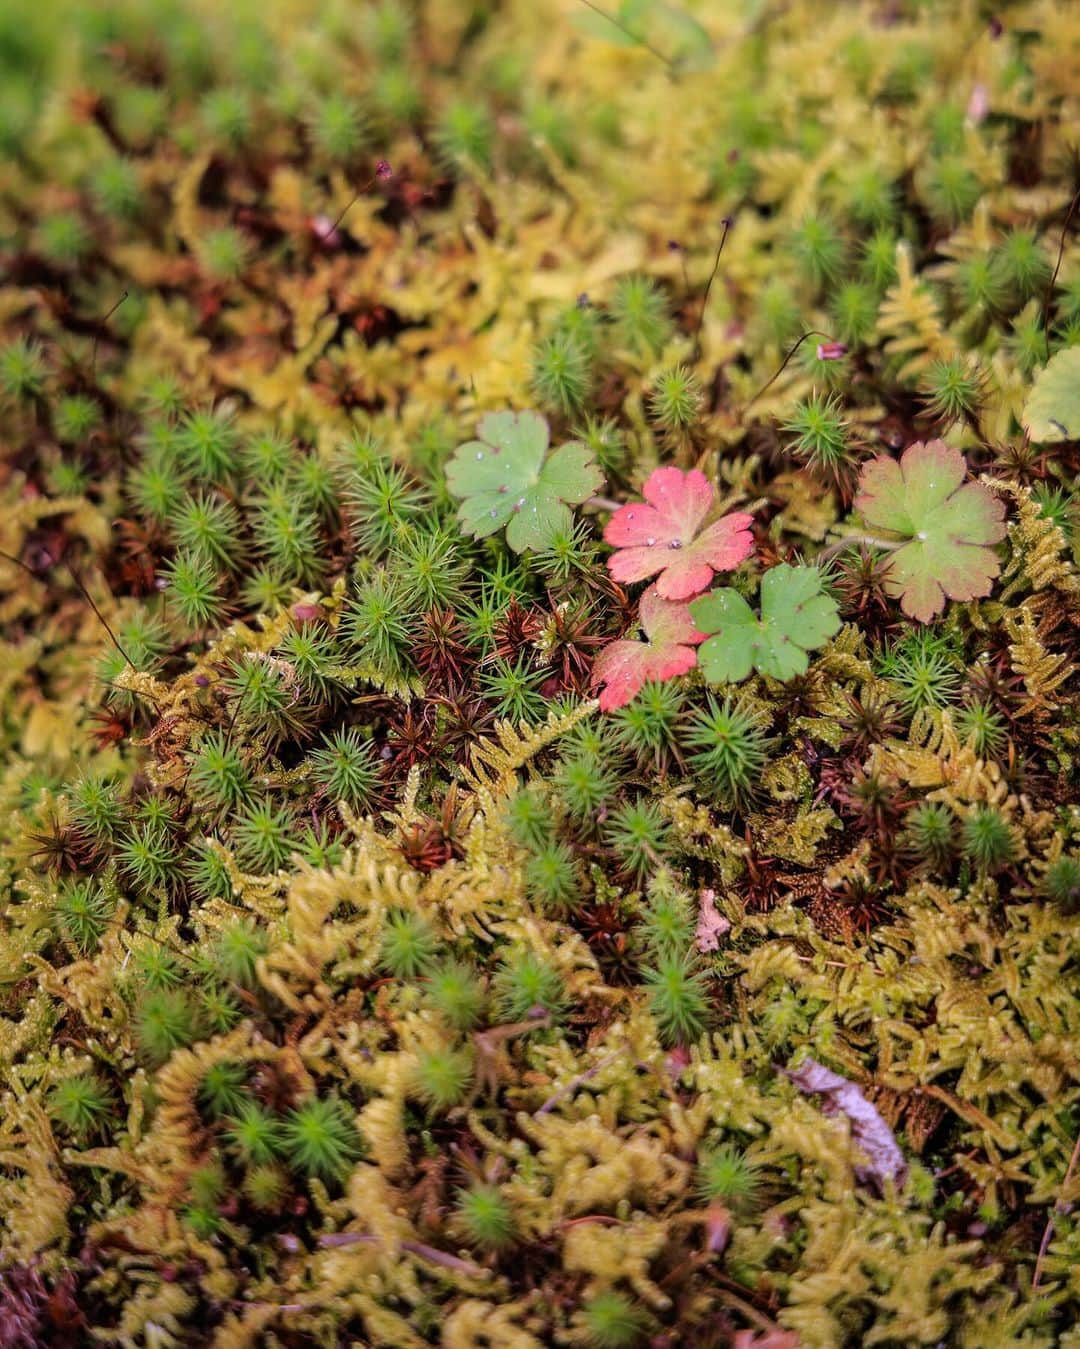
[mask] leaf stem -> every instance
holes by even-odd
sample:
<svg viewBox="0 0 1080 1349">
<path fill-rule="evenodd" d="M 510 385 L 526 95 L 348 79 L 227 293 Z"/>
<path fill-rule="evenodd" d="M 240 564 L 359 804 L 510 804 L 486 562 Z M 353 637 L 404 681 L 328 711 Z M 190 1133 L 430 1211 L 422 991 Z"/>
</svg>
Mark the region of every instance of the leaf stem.
<svg viewBox="0 0 1080 1349">
<path fill-rule="evenodd" d="M 888 552 L 895 551 L 904 545 L 902 541 L 887 541 L 871 535 L 859 534 L 846 536 L 829 545 L 816 555 L 814 564 L 819 564 L 840 553 L 852 546 L 865 546 Z"/>
</svg>

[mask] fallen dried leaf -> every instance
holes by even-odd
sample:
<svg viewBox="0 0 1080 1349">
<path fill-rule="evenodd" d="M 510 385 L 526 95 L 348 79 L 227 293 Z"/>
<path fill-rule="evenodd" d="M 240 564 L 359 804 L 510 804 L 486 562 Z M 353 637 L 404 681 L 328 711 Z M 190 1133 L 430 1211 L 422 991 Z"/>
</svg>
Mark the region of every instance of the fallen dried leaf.
<svg viewBox="0 0 1080 1349">
<path fill-rule="evenodd" d="M 731 925 L 730 921 L 717 911 L 715 904 L 716 892 L 711 889 L 705 889 L 701 894 L 698 920 L 695 932 L 695 944 L 698 951 L 704 953 L 719 949 L 720 939 L 730 931 Z"/>
<path fill-rule="evenodd" d="M 907 1172 L 907 1164 L 902 1152 L 887 1124 L 875 1106 L 867 1100 L 858 1086 L 811 1058 L 807 1058 L 795 1069 L 785 1069 L 786 1074 L 802 1092 L 820 1094 L 825 1097 L 821 1110 L 828 1115 L 842 1113 L 850 1120 L 853 1140 L 871 1162 L 869 1167 L 856 1169 L 859 1180 L 871 1179 L 883 1188 L 886 1180 L 902 1185 Z"/>
</svg>

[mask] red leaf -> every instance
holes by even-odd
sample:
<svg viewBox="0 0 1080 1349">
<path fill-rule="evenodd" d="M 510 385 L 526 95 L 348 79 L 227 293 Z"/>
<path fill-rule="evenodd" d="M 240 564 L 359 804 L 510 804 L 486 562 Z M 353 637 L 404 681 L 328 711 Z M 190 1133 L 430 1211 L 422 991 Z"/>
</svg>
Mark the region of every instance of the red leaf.
<svg viewBox="0 0 1080 1349">
<path fill-rule="evenodd" d="M 705 634 L 698 632 L 691 621 L 687 605 L 669 602 L 661 597 L 654 585 L 643 594 L 640 603 L 639 618 L 646 641 L 620 640 L 612 642 L 601 651 L 593 665 L 592 682 L 594 686 L 605 684 L 599 700 L 601 710 L 609 711 L 627 704 L 648 680 L 663 681 L 691 670 L 697 662 L 696 645 L 705 639 Z"/>
<path fill-rule="evenodd" d="M 614 513 L 605 529 L 604 540 L 619 550 L 607 562 L 612 578 L 621 583 L 639 581 L 659 573 L 655 588 L 664 600 L 685 600 L 699 593 L 711 583 L 714 572 L 733 569 L 752 552 L 751 515 L 741 512 L 730 513 L 698 532 L 714 501 L 714 490 L 702 471 L 667 467 L 654 470 L 643 488 L 645 503 L 630 503 Z"/>
</svg>

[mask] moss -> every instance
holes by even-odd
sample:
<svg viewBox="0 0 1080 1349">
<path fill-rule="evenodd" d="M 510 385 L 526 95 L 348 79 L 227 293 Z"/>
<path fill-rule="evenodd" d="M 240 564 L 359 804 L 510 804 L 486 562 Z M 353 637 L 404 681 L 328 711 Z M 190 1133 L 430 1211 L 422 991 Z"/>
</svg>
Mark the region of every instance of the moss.
<svg viewBox="0 0 1080 1349">
<path fill-rule="evenodd" d="M 623 6 L 623 26 L 555 4 L 375 0 L 298 20 L 295 4 L 9 2 L 0 18 L 3 276 L 0 282 L 0 878 L 0 1320 L 23 1342 L 176 1340 L 623 1345 L 795 1337 L 802 1343 L 1056 1343 L 1077 1321 L 1077 1221 L 1067 1202 L 1077 1123 L 1078 949 L 1075 442 L 1024 435 L 1027 394 L 1049 357 L 1080 331 L 1066 53 L 1079 33 L 1072 10 L 1019 1 L 997 20 L 962 5 L 901 6 L 880 29 L 860 10 L 793 0 L 780 21 L 746 26 L 719 4 Z M 901 503 L 866 497 L 867 464 L 937 438 L 933 462 L 960 472 L 941 555 L 929 569 Z M 843 625 L 791 668 L 756 615 L 779 564 L 814 566 Z M 683 606 L 716 585 L 756 656 L 736 690 L 720 678 L 733 633 L 700 633 Z M 912 619 L 912 569 L 948 589 L 927 621 Z M 501 440 L 480 421 L 518 414 Z"/>
</svg>

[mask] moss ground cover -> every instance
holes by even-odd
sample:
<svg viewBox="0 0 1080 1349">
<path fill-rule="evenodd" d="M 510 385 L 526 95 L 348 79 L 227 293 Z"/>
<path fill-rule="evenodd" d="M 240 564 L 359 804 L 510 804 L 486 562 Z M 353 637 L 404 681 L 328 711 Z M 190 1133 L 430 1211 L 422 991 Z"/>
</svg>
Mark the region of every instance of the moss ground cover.
<svg viewBox="0 0 1080 1349">
<path fill-rule="evenodd" d="M 1080 16 L 1067 4 L 750 2 L 391 0 L 214 5 L 198 0 L 8 1 L 0 30 L 0 1345 L 793 1346 L 1080 1344 L 1080 806 L 1076 712 L 1080 298 Z"/>
</svg>

